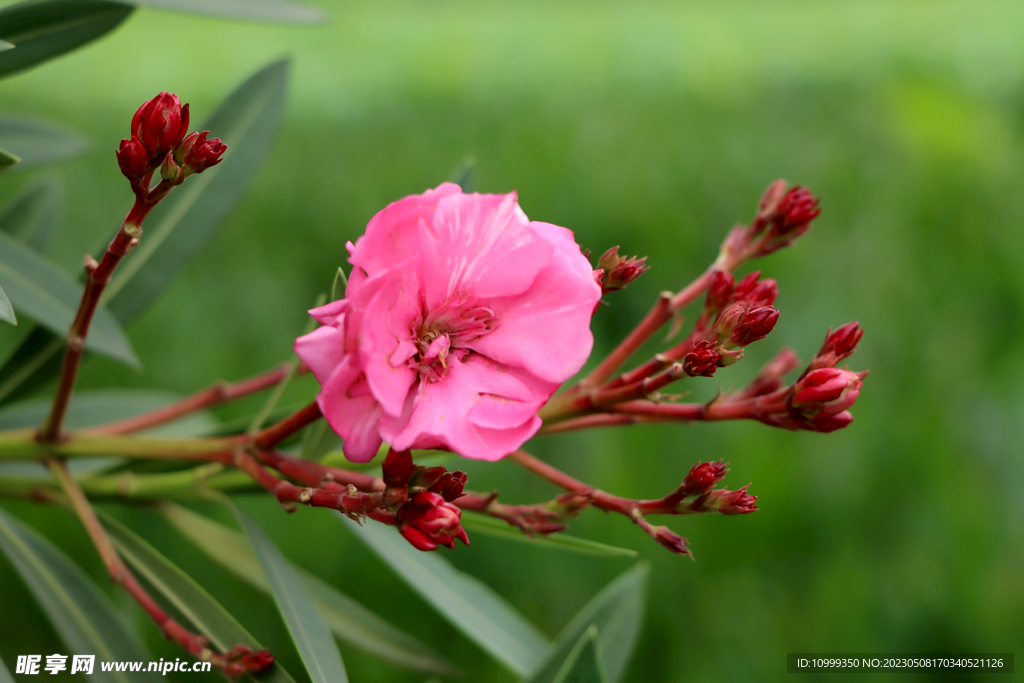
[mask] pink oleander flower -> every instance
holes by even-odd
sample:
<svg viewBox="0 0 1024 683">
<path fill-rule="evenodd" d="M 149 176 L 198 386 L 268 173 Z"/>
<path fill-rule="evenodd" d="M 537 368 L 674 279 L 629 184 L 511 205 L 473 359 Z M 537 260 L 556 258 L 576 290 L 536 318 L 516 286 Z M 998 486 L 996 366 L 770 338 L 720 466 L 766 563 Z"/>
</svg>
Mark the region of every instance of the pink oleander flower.
<svg viewBox="0 0 1024 683">
<path fill-rule="evenodd" d="M 542 425 L 536 413 L 560 385 L 580 369 L 591 351 L 590 317 L 601 295 L 591 267 L 568 229 L 526 219 L 514 195 L 463 194 L 458 185 L 446 183 L 433 190 L 399 200 L 375 215 L 355 245 L 348 244 L 353 271 L 344 298 L 309 312 L 324 326 L 297 340 L 294 348 L 322 385 L 317 402 L 330 425 L 343 438 L 346 457 L 357 462 L 370 461 L 385 440 L 396 450 L 445 448 L 470 458 L 497 460 L 519 447 Z"/>
</svg>

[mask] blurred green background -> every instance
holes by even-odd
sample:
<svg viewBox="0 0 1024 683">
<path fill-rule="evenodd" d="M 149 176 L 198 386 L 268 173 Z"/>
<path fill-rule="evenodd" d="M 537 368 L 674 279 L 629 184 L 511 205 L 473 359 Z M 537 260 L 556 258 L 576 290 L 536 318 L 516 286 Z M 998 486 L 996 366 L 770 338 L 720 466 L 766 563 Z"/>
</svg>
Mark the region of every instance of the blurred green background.
<svg viewBox="0 0 1024 683">
<path fill-rule="evenodd" d="M 589 511 L 572 525 L 574 534 L 636 549 L 653 566 L 647 617 L 627 681 L 783 680 L 788 652 L 1024 652 L 1024 361 L 1024 6 L 1017 2 L 870 1 L 648 2 L 310 2 L 330 15 L 323 27 L 288 27 L 232 23 L 142 9 L 101 42 L 0 83 L 1 113 L 42 117 L 86 135 L 91 149 L 62 168 L 68 208 L 51 257 L 76 274 L 83 255 L 115 228 L 130 199 L 112 154 L 139 103 L 162 90 L 180 93 L 199 122 L 244 77 L 282 54 L 293 58 L 291 93 L 279 141 L 238 210 L 165 296 L 129 332 L 145 368 L 139 373 L 95 357 L 83 371 L 82 387 L 143 387 L 190 393 L 218 378 L 239 379 L 285 360 L 317 294 L 328 289 L 345 247 L 386 202 L 437 185 L 471 156 L 476 190 L 517 191 L 529 217 L 570 227 L 585 248 L 650 255 L 651 271 L 595 316 L 596 352 L 605 351 L 637 321 L 661 289 L 678 289 L 705 267 L 731 224 L 749 219 L 762 189 L 777 176 L 805 185 L 822 198 L 822 215 L 798 245 L 755 264 L 779 282 L 780 323 L 744 362 L 684 388 L 703 400 L 720 384 L 740 386 L 784 344 L 809 359 L 827 329 L 857 318 L 867 331 L 851 367 L 870 370 L 849 429 L 830 435 L 782 432 L 758 424 L 666 425 L 624 428 L 536 439 L 528 448 L 590 484 L 633 498 L 663 496 L 698 459 L 726 458 L 731 488 L 750 482 L 761 509 L 751 516 L 665 519 L 691 542 L 697 562 L 671 555 L 622 518 Z M 243 501 L 289 556 L 437 648 L 465 669 L 468 682 L 515 680 L 436 615 L 324 510 L 286 515 L 264 495 Z M 632 561 L 572 554 L 479 536 L 445 557 L 493 587 L 553 637 L 583 603 Z M 218 569 L 144 509 L 121 516 L 195 576 L 287 665 L 297 659 L 270 601 Z M 0 562 L 0 654 L 12 667 L 16 654 L 61 652 L 61 644 L 6 562 Z M 104 573 L 73 517 L 62 511 L 5 500 L 1 504 L 56 540 L 98 578 Z M 500 489 L 505 502 L 536 502 L 556 492 L 508 463 L 465 463 L 474 490 Z M 353 682 L 424 680 L 341 646 Z M 159 657 L 180 656 L 136 611 L 140 630 Z M 877 675 L 879 680 L 966 680 L 969 674 Z M 38 174 L 26 172 L 0 182 L 1 201 Z M 308 381 L 295 386 L 289 400 L 306 400 L 316 389 Z M 217 411 L 224 419 L 254 409 L 259 400 Z"/>
</svg>

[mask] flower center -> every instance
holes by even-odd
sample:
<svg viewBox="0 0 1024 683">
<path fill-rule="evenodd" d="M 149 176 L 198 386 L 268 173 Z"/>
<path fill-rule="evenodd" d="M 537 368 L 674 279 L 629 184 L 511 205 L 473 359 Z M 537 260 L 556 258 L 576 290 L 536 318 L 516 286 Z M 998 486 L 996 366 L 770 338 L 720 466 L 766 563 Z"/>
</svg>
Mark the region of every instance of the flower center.
<svg viewBox="0 0 1024 683">
<path fill-rule="evenodd" d="M 446 302 L 434 311 L 424 310 L 420 324 L 413 330 L 416 353 L 414 359 L 421 375 L 432 381 L 438 381 L 444 377 L 448 368 L 447 358 L 452 353 L 460 360 L 472 351 L 467 344 L 495 330 L 498 322 L 491 309 L 483 306 L 473 306 L 460 298 Z"/>
</svg>

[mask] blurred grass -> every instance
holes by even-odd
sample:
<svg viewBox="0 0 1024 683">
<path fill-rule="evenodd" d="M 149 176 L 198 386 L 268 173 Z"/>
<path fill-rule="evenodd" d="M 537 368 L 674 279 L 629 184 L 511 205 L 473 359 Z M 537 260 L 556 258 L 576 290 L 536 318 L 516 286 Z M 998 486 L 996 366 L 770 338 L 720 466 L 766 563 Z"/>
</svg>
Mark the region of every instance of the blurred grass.
<svg viewBox="0 0 1024 683">
<path fill-rule="evenodd" d="M 1014 2 L 873 2 L 576 3 L 504 2 L 312 2 L 332 17 L 326 28 L 298 28 L 232 24 L 142 10 L 104 42 L 0 84 L 4 113 L 45 116 L 88 135 L 92 151 L 64 168 L 69 208 L 52 256 L 71 270 L 117 223 L 128 199 L 111 154 L 138 103 L 164 89 L 190 100 L 197 122 L 248 73 L 283 53 L 294 56 L 294 84 L 282 136 L 241 208 L 168 294 L 129 331 L 146 369 L 137 374 L 96 358 L 83 372 L 83 386 L 143 386 L 190 393 L 218 377 L 237 379 L 281 361 L 305 323 L 304 310 L 329 284 L 350 240 L 385 203 L 445 180 L 468 154 L 476 158 L 475 183 L 480 191 L 518 190 L 527 215 L 573 228 L 584 247 L 648 254 L 653 269 L 594 318 L 599 350 L 607 350 L 642 314 L 659 290 L 679 287 L 704 267 L 731 223 L 748 219 L 763 186 L 780 175 L 821 195 L 823 214 L 798 246 L 757 264 L 780 282 L 780 326 L 741 364 L 719 374 L 722 384 L 740 384 L 783 344 L 809 357 L 828 327 L 859 318 L 867 332 L 852 367 L 871 369 L 849 429 L 831 436 L 777 432 L 755 424 L 644 427 L 539 439 L 530 448 L 577 476 L 619 494 L 648 497 L 667 493 L 698 458 L 731 460 L 730 487 L 752 482 L 761 510 L 752 516 L 668 520 L 694 544 L 695 564 L 670 556 L 622 519 L 584 513 L 572 533 L 634 548 L 653 563 L 649 619 L 627 681 L 781 680 L 790 651 L 1010 652 L 1024 640 L 1024 470 L 1023 425 L 1024 223 L 1024 6 Z M 511 680 L 423 605 L 327 515 L 306 509 L 289 517 L 262 498 L 247 505 L 290 556 L 435 646 L 466 669 L 468 681 Z M 584 558 L 480 537 L 448 557 L 501 592 L 552 635 L 629 561 Z M 300 667 L 269 604 L 192 551 L 143 509 L 121 515 L 197 576 L 294 670 Z M 4 562 L 0 567 L 0 656 L 62 651 Z M 499 488 L 509 502 L 537 500 L 555 492 L 507 464 L 466 463 L 474 489 Z M 103 573 L 73 521 L 60 512 L 11 503 L 12 509 L 61 542 L 99 578 Z M 353 681 L 422 681 L 343 648 Z M 156 656 L 179 656 L 145 625 Z M 3 198 L 29 179 L 8 174 L 0 189 Z M 698 399 L 715 391 L 712 380 L 692 383 Z M 292 390 L 296 401 L 315 391 L 308 381 Z M 945 680 L 937 671 L 917 680 Z"/>
</svg>

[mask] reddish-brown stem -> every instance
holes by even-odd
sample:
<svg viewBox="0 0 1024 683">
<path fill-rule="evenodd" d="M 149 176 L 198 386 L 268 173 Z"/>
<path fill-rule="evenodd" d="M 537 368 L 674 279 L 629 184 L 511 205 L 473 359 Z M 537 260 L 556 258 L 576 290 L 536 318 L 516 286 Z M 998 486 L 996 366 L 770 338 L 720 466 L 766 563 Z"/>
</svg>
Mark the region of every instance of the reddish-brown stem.
<svg viewBox="0 0 1024 683">
<path fill-rule="evenodd" d="M 84 494 L 62 460 L 52 459 L 48 463 L 50 469 L 60 484 L 103 561 L 111 580 L 122 587 L 142 608 L 158 626 L 167 638 L 176 642 L 189 653 L 199 659 L 210 662 L 220 668 L 226 668 L 230 663 L 227 656 L 215 654 L 207 647 L 208 639 L 185 628 L 164 611 L 142 587 L 116 551 L 110 539 Z"/>
<path fill-rule="evenodd" d="M 628 425 L 649 421 L 644 416 L 620 414 L 597 413 L 568 419 L 543 425 L 538 434 L 551 434 L 592 428 L 597 427 Z"/>
<path fill-rule="evenodd" d="M 325 487 L 301 487 L 273 475 L 250 454 L 240 450 L 235 456 L 235 465 L 248 474 L 258 483 L 271 493 L 288 509 L 297 504 L 334 509 L 351 516 L 365 516 L 382 523 L 390 525 L 395 525 L 395 514 L 381 507 L 382 498 L 380 493 L 361 493 L 353 486 L 348 488 L 332 483 Z"/>
<path fill-rule="evenodd" d="M 561 513 L 545 504 L 523 505 L 509 505 L 498 502 L 496 491 L 489 495 L 467 492 L 453 502 L 461 509 L 481 513 L 504 521 L 509 524 L 518 528 L 527 535 L 555 533 L 566 530 L 567 526 L 558 522 L 562 517 Z"/>
<path fill-rule="evenodd" d="M 665 352 L 657 354 L 643 364 L 634 369 L 624 373 L 614 380 L 608 383 L 608 387 L 612 388 L 632 384 L 668 367 L 674 362 L 682 360 L 689 351 L 697 338 L 695 334 L 691 334 L 686 339 Z"/>
<path fill-rule="evenodd" d="M 267 451 L 272 449 L 283 440 L 322 417 L 321 409 L 315 400 L 286 418 L 273 425 L 262 430 L 253 437 L 253 445 L 258 449 Z"/>
<path fill-rule="evenodd" d="M 181 400 L 142 414 L 94 428 L 90 431 L 109 434 L 126 434 L 146 429 L 166 423 L 195 411 L 226 403 L 272 387 L 283 381 L 290 371 L 290 364 L 286 363 L 279 367 L 256 376 L 234 383 L 218 383 Z M 301 374 L 308 369 L 303 365 L 299 365 L 295 374 Z"/>
<path fill-rule="evenodd" d="M 383 491 L 385 487 L 383 479 L 368 474 L 331 467 L 290 455 L 281 451 L 257 451 L 253 453 L 260 462 L 273 468 L 285 476 L 309 486 L 327 487 L 328 483 L 347 487 L 351 485 L 364 492 L 376 492 Z"/>
<path fill-rule="evenodd" d="M 641 346 L 662 326 L 672 317 L 671 304 L 673 297 L 670 292 L 663 292 L 654 306 L 635 328 L 627 336 L 598 366 L 579 383 L 580 389 L 592 388 L 607 380 Z"/>
</svg>

